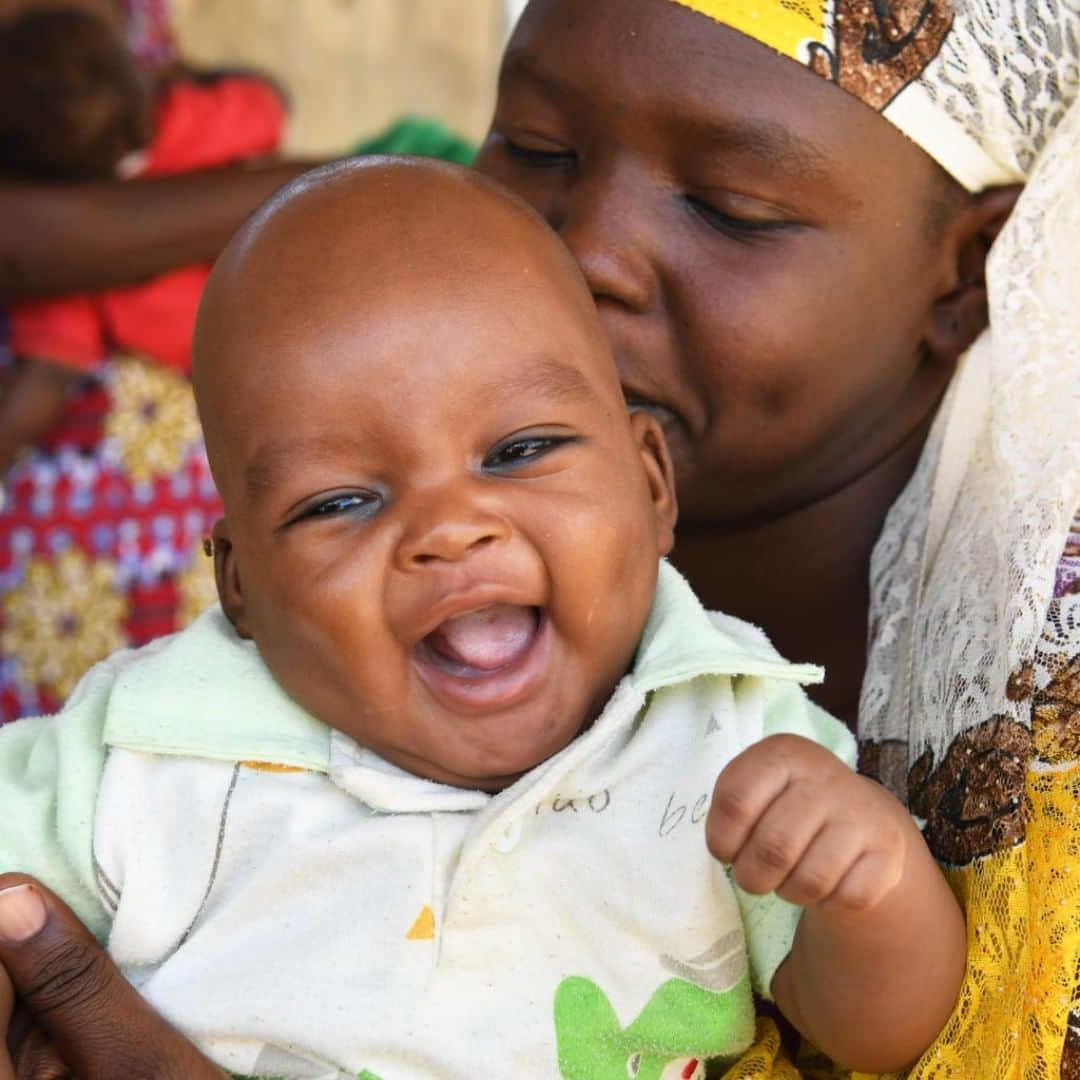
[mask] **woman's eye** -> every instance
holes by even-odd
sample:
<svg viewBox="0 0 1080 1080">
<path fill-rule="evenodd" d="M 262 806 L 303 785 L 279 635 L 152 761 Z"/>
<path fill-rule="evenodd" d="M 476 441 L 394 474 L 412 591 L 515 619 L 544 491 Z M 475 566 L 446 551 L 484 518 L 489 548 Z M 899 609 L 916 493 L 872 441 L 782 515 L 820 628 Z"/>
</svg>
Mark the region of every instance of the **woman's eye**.
<svg viewBox="0 0 1080 1080">
<path fill-rule="evenodd" d="M 778 216 L 771 218 L 762 217 L 742 216 L 723 211 L 711 204 L 697 197 L 687 195 L 685 200 L 689 207 L 710 226 L 724 232 L 748 235 L 779 231 L 794 224 L 791 220 Z"/>
<path fill-rule="evenodd" d="M 558 447 L 572 440 L 566 437 L 549 437 L 530 437 L 513 439 L 494 448 L 483 461 L 484 470 L 510 469 L 527 464 L 542 457 Z"/>
<path fill-rule="evenodd" d="M 575 155 L 573 151 L 552 146 L 528 146 L 514 140 L 503 134 L 503 140 L 509 156 L 524 163 L 541 166 L 566 164 L 574 161 Z"/>
<path fill-rule="evenodd" d="M 294 520 L 314 519 L 349 514 L 361 514 L 369 517 L 378 510 L 381 504 L 381 497 L 372 492 L 358 491 L 338 494 L 315 501 L 301 511 Z"/>
</svg>

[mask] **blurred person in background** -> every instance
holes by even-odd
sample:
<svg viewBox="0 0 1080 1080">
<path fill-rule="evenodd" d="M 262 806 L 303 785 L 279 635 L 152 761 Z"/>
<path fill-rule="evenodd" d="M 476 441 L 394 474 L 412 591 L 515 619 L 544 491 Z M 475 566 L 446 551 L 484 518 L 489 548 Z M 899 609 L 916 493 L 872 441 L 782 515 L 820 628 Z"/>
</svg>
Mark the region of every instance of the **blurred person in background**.
<svg viewBox="0 0 1080 1080">
<path fill-rule="evenodd" d="M 245 217 L 283 184 L 319 162 L 259 160 L 128 185 L 109 179 L 63 184 L 23 181 L 0 176 L 0 309 L 17 299 L 93 291 L 137 283 L 178 267 L 213 260 Z M 132 54 L 144 71 L 166 74 L 180 66 L 169 27 L 167 0 L 69 0 L 63 6 L 96 13 L 125 35 Z M 27 11 L 57 6 L 55 0 L 0 0 L 0 25 Z"/>
<path fill-rule="evenodd" d="M 50 708 L 64 698 L 87 667 L 111 650 L 171 632 L 194 617 L 211 600 L 211 581 L 196 553 L 221 509 L 206 462 L 187 374 L 195 314 L 210 264 L 205 260 L 122 289 L 13 303 L 8 311 L 10 352 L 0 389 L 0 470 L 5 490 L 0 516 L 0 721 Z M 16 183 L 61 185 L 122 177 L 151 177 L 242 162 L 277 150 L 286 114 L 277 90 L 255 75 L 194 75 L 179 69 L 143 69 L 107 15 L 83 6 L 27 10 L 0 26 L 0 175 Z M 135 23 L 155 60 L 167 59 L 168 38 L 145 19 Z"/>
<path fill-rule="evenodd" d="M 44 57 L 57 71 L 31 77 L 29 54 L 14 44 L 0 105 L 0 401 L 0 723 L 57 707 L 87 667 L 118 646 L 138 644 L 180 628 L 212 600 L 212 581 L 196 553 L 220 506 L 207 471 L 186 380 L 190 330 L 207 267 L 248 214 L 278 187 L 318 162 L 275 160 L 282 109 L 272 90 L 259 78 L 192 73 L 177 56 L 165 0 L 68 0 L 60 16 L 55 0 L 0 0 L 0 28 L 30 25 L 34 12 L 93 28 L 75 55 Z M 355 147 L 351 153 L 407 153 L 470 163 L 476 147 L 432 119 L 409 116 Z"/>
</svg>

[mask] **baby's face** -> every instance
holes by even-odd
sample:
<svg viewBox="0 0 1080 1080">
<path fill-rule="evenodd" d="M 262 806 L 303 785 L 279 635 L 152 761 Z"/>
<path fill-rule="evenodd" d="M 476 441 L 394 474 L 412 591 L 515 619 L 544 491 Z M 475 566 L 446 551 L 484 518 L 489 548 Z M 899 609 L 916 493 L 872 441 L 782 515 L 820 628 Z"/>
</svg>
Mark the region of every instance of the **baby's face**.
<svg viewBox="0 0 1080 1080">
<path fill-rule="evenodd" d="M 228 510 L 218 576 L 224 602 L 241 632 L 254 638 L 274 676 L 309 712 L 419 776 L 496 791 L 567 744 L 597 713 L 630 663 L 650 606 L 659 556 L 669 548 L 674 512 L 662 439 L 652 418 L 626 415 L 611 359 L 576 282 L 547 251 L 534 255 L 536 223 L 505 223 L 477 244 L 407 266 L 391 253 L 362 269 L 288 273 L 292 296 L 260 284 L 249 290 L 248 319 L 230 319 L 228 424 L 209 422 L 226 445 L 227 466 L 214 462 Z"/>
</svg>

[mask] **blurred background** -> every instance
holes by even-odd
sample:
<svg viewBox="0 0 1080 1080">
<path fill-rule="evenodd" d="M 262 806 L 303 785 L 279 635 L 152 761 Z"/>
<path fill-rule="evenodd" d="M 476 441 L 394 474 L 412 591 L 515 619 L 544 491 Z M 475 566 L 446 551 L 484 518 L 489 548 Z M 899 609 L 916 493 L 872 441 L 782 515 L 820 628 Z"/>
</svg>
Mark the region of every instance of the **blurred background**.
<svg viewBox="0 0 1080 1080">
<path fill-rule="evenodd" d="M 212 566 L 202 544 L 222 508 L 208 466 L 189 378 L 194 315 L 211 265 L 234 230 L 274 191 L 322 160 L 358 153 L 399 152 L 470 162 L 490 120 L 500 54 L 525 0 L 0 0 L 0 723 L 57 710 L 87 668 L 110 653 L 181 629 L 215 600 Z"/>
<path fill-rule="evenodd" d="M 303 155 L 335 154 L 386 127 L 403 114 L 431 116 L 471 139 L 480 140 L 490 119 L 499 56 L 511 23 L 524 3 L 513 0 L 171 0 L 174 25 L 181 54 L 198 66 L 251 65 L 274 75 L 288 91 L 293 109 L 285 149 Z"/>
</svg>

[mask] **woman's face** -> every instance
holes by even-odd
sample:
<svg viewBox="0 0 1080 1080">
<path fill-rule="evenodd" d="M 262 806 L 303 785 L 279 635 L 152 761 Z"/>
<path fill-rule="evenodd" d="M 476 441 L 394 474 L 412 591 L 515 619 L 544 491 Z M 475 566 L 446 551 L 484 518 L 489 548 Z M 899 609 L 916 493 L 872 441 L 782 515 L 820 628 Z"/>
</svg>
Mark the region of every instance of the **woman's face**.
<svg viewBox="0 0 1080 1080">
<path fill-rule="evenodd" d="M 582 266 L 612 341 L 628 400 L 651 407 L 662 417 L 676 461 L 682 522 L 724 528 L 774 516 L 828 495 L 874 466 L 927 418 L 951 374 L 951 358 L 935 356 L 925 343 L 937 299 L 956 286 L 954 269 L 930 219 L 943 187 L 941 174 L 930 158 L 869 108 L 768 48 L 669 0 L 533 0 L 507 49 L 492 128 L 478 166 L 525 197 L 558 229 Z"/>
</svg>

